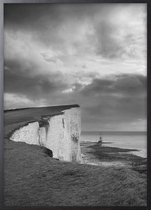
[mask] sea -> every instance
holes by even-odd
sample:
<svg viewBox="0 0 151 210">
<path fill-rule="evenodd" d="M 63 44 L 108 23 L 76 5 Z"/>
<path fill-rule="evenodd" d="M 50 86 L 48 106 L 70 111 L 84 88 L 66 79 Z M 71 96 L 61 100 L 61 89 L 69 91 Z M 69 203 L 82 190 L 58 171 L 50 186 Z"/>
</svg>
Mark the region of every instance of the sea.
<svg viewBox="0 0 151 210">
<path fill-rule="evenodd" d="M 98 141 L 101 135 L 102 139 L 106 146 L 113 147 L 115 147 L 127 149 L 134 149 L 139 151 L 135 151 L 129 152 L 135 155 L 147 158 L 147 133 L 145 132 L 111 132 L 87 131 L 82 131 L 81 136 L 81 141 L 88 142 L 98 142 Z"/>
</svg>

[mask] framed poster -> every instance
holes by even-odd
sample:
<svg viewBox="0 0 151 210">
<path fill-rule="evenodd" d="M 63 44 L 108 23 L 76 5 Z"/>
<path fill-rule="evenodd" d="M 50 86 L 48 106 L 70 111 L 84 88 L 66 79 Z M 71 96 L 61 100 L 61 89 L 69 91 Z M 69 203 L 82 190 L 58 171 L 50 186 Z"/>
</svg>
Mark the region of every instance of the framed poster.
<svg viewBox="0 0 151 210">
<path fill-rule="evenodd" d="M 4 87 L 2 92 L 4 116 L 3 126 L 1 130 L 3 134 L 2 148 L 3 176 L 2 200 L 4 208 L 32 208 L 37 207 L 41 209 L 45 207 L 52 208 L 90 207 L 104 209 L 144 208 L 149 209 L 149 198 L 150 194 L 149 185 L 150 181 L 146 178 L 149 173 L 149 126 L 149 119 L 147 105 L 149 98 L 147 92 L 147 81 L 149 81 L 149 61 L 147 64 L 147 31 L 147 16 L 149 22 L 149 4 L 145 1 L 130 1 L 126 2 L 120 1 L 83 1 L 65 2 L 61 1 L 51 1 L 5 2 L 1 4 L 3 13 L 3 39 L 2 43 L 4 50 L 4 63 L 2 83 Z"/>
</svg>

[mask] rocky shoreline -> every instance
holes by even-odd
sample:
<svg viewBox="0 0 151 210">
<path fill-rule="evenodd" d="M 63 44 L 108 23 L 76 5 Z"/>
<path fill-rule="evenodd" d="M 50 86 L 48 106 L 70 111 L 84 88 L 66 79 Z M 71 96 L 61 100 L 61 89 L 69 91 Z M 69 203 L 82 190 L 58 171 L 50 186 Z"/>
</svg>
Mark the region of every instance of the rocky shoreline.
<svg viewBox="0 0 151 210">
<path fill-rule="evenodd" d="M 95 142 L 81 142 L 81 146 L 83 162 L 85 164 L 95 165 L 97 166 L 114 167 L 118 168 L 123 167 L 129 168 L 144 174 L 148 173 L 147 172 L 147 158 L 144 158 L 130 153 L 138 150 L 130 149 L 125 149 L 114 147 L 112 147 L 106 146 L 106 142 L 101 145 Z"/>
</svg>

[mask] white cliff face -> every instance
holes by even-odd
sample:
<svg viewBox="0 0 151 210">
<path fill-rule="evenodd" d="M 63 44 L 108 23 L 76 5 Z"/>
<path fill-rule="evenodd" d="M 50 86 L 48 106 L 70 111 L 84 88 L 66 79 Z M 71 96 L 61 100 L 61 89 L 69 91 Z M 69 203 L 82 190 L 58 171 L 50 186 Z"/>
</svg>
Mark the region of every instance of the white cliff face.
<svg viewBox="0 0 151 210">
<path fill-rule="evenodd" d="M 10 140 L 16 141 L 25 142 L 29 144 L 34 144 L 38 145 L 43 146 L 51 150 L 52 150 L 53 156 L 55 158 L 65 161 L 70 161 L 81 162 L 80 138 L 81 130 L 81 117 L 80 108 L 72 108 L 67 110 L 66 110 L 61 114 L 56 115 L 43 118 L 40 122 L 36 122 L 30 123 L 19 129 L 14 132 L 10 138 Z"/>
<path fill-rule="evenodd" d="M 66 122 L 64 116 L 65 115 L 58 115 L 60 116 L 55 116 L 51 118 L 50 118 L 49 122 L 49 126 L 48 130 L 47 137 L 46 147 L 51 149 L 53 152 L 53 157 L 62 160 L 66 160 L 66 161 L 70 160 L 71 146 L 70 138 L 70 134 L 68 132 L 66 128 L 67 128 Z"/>
<path fill-rule="evenodd" d="M 34 144 L 39 145 L 39 137 L 38 133 L 39 129 L 39 124 L 38 122 L 34 122 L 32 123 L 28 123 L 30 124 L 23 126 L 25 127 L 22 127 L 14 132 L 10 138 L 10 140 L 12 140 L 18 142 L 25 142 L 29 144 Z"/>
<path fill-rule="evenodd" d="M 69 134 L 69 140 L 71 143 L 71 147 L 70 152 L 71 150 L 70 159 L 73 161 L 81 161 L 81 156 L 80 143 L 81 127 L 81 116 L 80 109 L 72 108 L 74 109 L 66 110 L 65 113 L 65 117 L 67 124 L 67 130 Z"/>
</svg>

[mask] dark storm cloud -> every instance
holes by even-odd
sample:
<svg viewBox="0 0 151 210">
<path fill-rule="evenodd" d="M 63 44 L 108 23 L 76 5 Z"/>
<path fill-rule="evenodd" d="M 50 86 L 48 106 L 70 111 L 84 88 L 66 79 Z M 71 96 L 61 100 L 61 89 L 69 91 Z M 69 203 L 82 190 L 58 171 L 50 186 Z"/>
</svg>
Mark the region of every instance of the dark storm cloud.
<svg viewBox="0 0 151 210">
<path fill-rule="evenodd" d="M 75 28 L 80 27 L 81 23 L 90 25 L 94 31 L 91 35 L 85 34 L 85 39 L 96 44 L 96 53 L 108 58 L 120 56 L 122 50 L 124 50 L 120 43 L 114 38 L 115 32 L 115 28 L 108 20 L 110 12 L 111 14 L 115 10 L 114 5 L 111 6 L 109 5 L 104 6 L 104 4 L 98 6 L 94 4 L 80 5 L 53 5 L 49 6 L 45 4 L 39 5 L 33 5 L 29 4 L 23 5 L 10 5 L 5 5 L 5 27 L 10 30 L 26 32 L 30 33 L 32 37 L 40 43 L 47 46 L 52 45 L 58 46 L 63 44 L 69 32 L 74 33 Z M 75 41 L 74 46 L 79 46 L 78 42 Z M 96 14 L 101 14 L 100 17 L 95 17 Z M 105 21 L 104 16 L 107 16 Z M 99 22 L 96 20 L 99 19 Z"/>
<path fill-rule="evenodd" d="M 80 5 L 75 6 L 69 5 L 60 5 L 62 6 L 57 5 L 57 6 L 52 4 L 50 5 L 52 6 L 45 4 L 30 5 L 32 4 L 16 5 L 18 6 L 11 4 L 13 5 L 6 5 L 5 8 L 5 25 L 6 29 L 23 31 L 28 32 L 36 39 L 43 44 L 47 45 L 54 44 L 58 45 L 58 40 L 59 42 L 63 41 L 66 32 L 69 32 L 67 31 L 63 31 L 62 29 L 62 34 L 58 35 L 58 30 L 60 30 L 60 27 L 63 23 L 65 28 L 64 30 L 66 30 L 66 22 L 70 21 L 71 18 L 73 21 L 72 25 L 73 24 L 77 22 L 75 21 L 80 21 L 81 18 L 88 18 L 90 14 L 90 16 L 94 15 L 94 11 L 98 10 L 96 6 L 85 6 L 85 9 L 81 8 Z"/>
<path fill-rule="evenodd" d="M 125 74 L 121 74 L 121 75 L 114 76 L 109 78 L 101 79 L 94 79 L 93 82 L 85 87 L 82 92 L 83 95 L 92 95 L 106 93 L 113 94 L 113 93 L 117 94 L 121 94 L 120 93 L 124 95 L 124 94 L 133 95 L 138 95 L 146 92 L 146 77 L 142 75 Z"/>
<path fill-rule="evenodd" d="M 56 47 L 62 50 L 62 45 L 65 51 L 67 42 L 74 48 L 78 51 L 77 53 L 87 46 L 88 49 L 93 45 L 95 53 L 108 59 L 121 58 L 124 56 L 131 57 L 136 57 L 137 53 L 135 49 L 138 44 L 140 47 L 140 39 L 139 35 L 140 31 L 135 31 L 134 26 L 132 31 L 124 22 L 122 26 L 122 20 L 117 26 L 117 16 L 114 22 L 114 15 L 120 10 L 121 6 L 117 4 L 116 5 L 112 4 L 107 5 L 103 4 L 98 6 L 98 4 L 76 5 L 57 5 L 53 4 L 49 5 L 45 4 L 20 4 L 16 5 L 10 4 L 12 5 L 5 5 L 5 26 L 6 30 L 13 30 L 15 34 L 17 32 L 28 33 L 32 38 L 35 42 L 36 40 L 39 45 L 41 44 L 47 46 Z M 86 30 L 87 32 L 84 37 L 82 41 L 82 46 L 76 39 L 74 40 L 75 33 L 80 35 L 80 25 L 83 28 L 89 26 Z M 119 29 L 124 26 L 125 32 L 121 37 Z M 139 12 L 139 7 L 133 5 L 134 9 Z M 129 5 L 124 5 L 124 8 L 129 8 Z M 111 18 L 113 13 L 113 19 Z M 134 43 L 136 44 L 134 47 Z"/>
<path fill-rule="evenodd" d="M 132 122 L 138 119 L 146 119 L 146 77 L 141 75 L 126 75 L 120 75 L 104 79 L 94 79 L 92 83 L 84 88 L 81 92 L 83 99 L 87 102 L 82 106 L 84 106 L 82 114 L 83 114 L 83 121 L 86 123 L 89 119 L 91 123 L 98 124 L 101 120 L 104 124 L 109 123 L 113 123 Z"/>
<path fill-rule="evenodd" d="M 115 89 L 125 93 L 139 95 L 137 94 L 146 93 L 146 89 L 147 81 L 145 76 L 141 75 L 119 75 L 117 80 L 115 84 Z"/>
<path fill-rule="evenodd" d="M 85 116 L 88 116 L 88 118 L 91 118 L 91 122 L 95 122 L 95 123 L 100 121 L 100 118 L 104 123 L 111 122 L 109 123 L 129 122 L 135 120 L 137 120 L 139 118 L 146 118 L 146 102 L 145 104 L 146 98 L 144 97 L 129 97 L 119 98 L 112 96 L 107 95 L 103 97 L 99 97 L 96 99 L 94 99 L 96 103 L 96 105 L 92 106 L 89 104 L 90 105 L 83 110 L 85 110 L 83 114 L 84 114 L 84 118 L 86 121 L 87 117 Z"/>
<path fill-rule="evenodd" d="M 7 65 L 5 69 L 4 75 L 5 79 L 5 92 L 8 93 L 22 94 L 22 95 L 26 96 L 31 99 L 45 98 L 49 95 L 57 95 L 58 92 L 68 88 L 68 85 L 62 81 L 61 76 L 61 74 L 57 75 L 59 74 L 52 73 L 48 75 L 47 74 L 43 75 L 32 75 L 30 70 L 37 67 L 33 65 L 27 67 L 18 63 L 14 61 L 6 61 Z"/>
<path fill-rule="evenodd" d="M 37 30 L 43 29 L 48 27 L 47 23 L 49 22 L 52 24 L 52 28 L 58 26 L 58 23 L 60 26 L 62 22 L 66 20 L 70 17 L 74 19 L 75 21 L 82 18 L 86 18 L 87 19 L 88 17 L 93 18 L 95 15 L 95 13 L 101 12 L 104 14 L 106 10 L 107 9 L 108 11 L 114 9 L 112 8 L 108 8 L 108 10 L 102 3 L 101 7 L 96 4 L 84 4 L 86 5 L 70 4 L 61 5 L 53 4 L 19 4 L 17 5 L 13 4 L 5 5 L 4 15 L 5 19 L 5 25 L 12 28 L 14 27 L 12 26 L 17 27 L 23 29 L 29 29 L 30 30 L 31 28 Z M 44 24 L 45 22 L 46 20 L 46 24 Z"/>
</svg>

